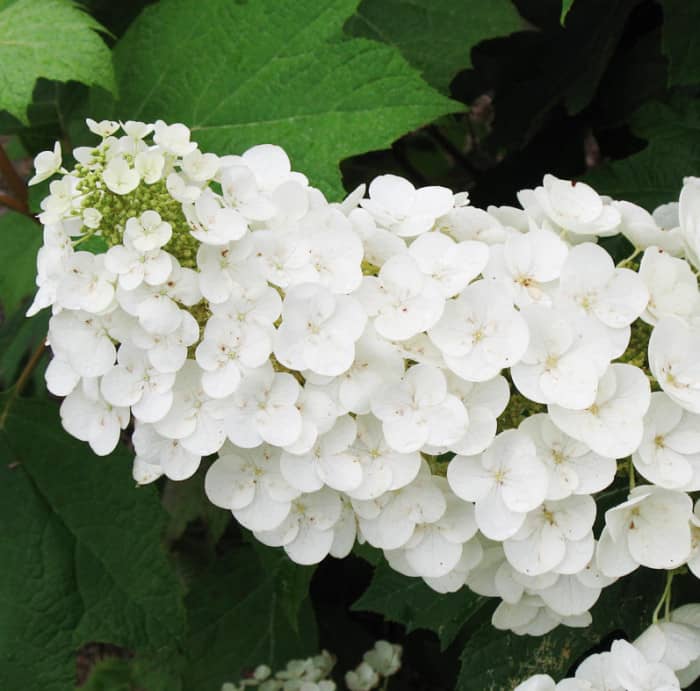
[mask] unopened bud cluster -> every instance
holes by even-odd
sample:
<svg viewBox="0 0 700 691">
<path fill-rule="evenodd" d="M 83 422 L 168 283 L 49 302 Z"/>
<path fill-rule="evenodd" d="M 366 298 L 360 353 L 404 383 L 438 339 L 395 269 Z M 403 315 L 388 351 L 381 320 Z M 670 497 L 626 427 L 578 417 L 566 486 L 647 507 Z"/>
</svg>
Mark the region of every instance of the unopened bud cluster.
<svg viewBox="0 0 700 691">
<path fill-rule="evenodd" d="M 348 554 L 357 539 L 381 549 L 392 567 L 445 593 L 467 587 L 502 600 L 493 617 L 495 627 L 541 635 L 560 623 L 585 627 L 602 588 L 642 565 L 660 570 L 687 566 L 700 576 L 700 508 L 689 493 L 700 490 L 700 294 L 695 273 L 700 255 L 700 179 L 686 179 L 679 201 L 649 213 L 630 203 L 601 197 L 588 185 L 545 176 L 542 186 L 518 193 L 520 207 L 470 207 L 467 194 L 440 187 L 416 188 L 404 178 L 383 174 L 339 203 L 329 203 L 276 145 L 255 146 L 239 156 L 201 153 L 184 124 L 87 122 L 101 140 L 98 146 L 74 150 L 75 169 L 63 170 L 60 147 L 38 155 L 36 182 L 60 172 L 43 203 L 44 244 L 38 253 L 38 293 L 29 313 L 51 306 L 49 340 L 54 355 L 46 374 L 49 390 L 62 398 L 61 417 L 66 430 L 101 454 L 109 454 L 133 419 L 134 476 L 139 483 L 191 477 L 204 456 L 218 455 L 206 474 L 206 494 L 267 545 L 283 547 L 291 559 L 304 565 Z M 630 480 L 630 497 L 607 511 L 602 533 L 594 535 L 595 499 L 623 471 Z M 623 233 L 637 251 L 617 267 L 597 239 Z"/>
</svg>

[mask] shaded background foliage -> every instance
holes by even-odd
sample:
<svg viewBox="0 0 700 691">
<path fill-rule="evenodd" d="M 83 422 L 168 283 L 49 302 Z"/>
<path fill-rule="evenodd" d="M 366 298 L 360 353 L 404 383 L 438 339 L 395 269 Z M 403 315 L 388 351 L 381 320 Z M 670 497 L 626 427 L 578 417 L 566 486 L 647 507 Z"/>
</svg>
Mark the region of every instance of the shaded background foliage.
<svg viewBox="0 0 700 691">
<path fill-rule="evenodd" d="M 264 142 L 282 143 L 312 182 L 334 198 L 379 173 L 396 172 L 418 183 L 468 190 L 475 205 L 514 204 L 516 190 L 537 185 L 545 172 L 589 181 L 602 192 L 650 207 L 677 198 L 682 176 L 700 172 L 700 44 L 694 37 L 700 22 L 700 3 L 683 0 L 355 0 L 123 0 L 84 0 L 82 10 L 67 0 L 0 0 L 0 140 L 22 179 L 28 177 L 30 158 L 59 139 L 67 150 L 86 141 L 84 116 L 179 120 L 191 126 L 203 148 L 222 153 Z M 57 404 L 42 385 L 47 356 L 40 351 L 48 316 L 22 317 L 33 289 L 34 256 L 42 238 L 31 217 L 48 185 L 29 193 L 5 168 L 0 199 L 16 206 L 0 214 L 0 390 L 0 651 L 0 689 L 58 691 L 79 687 L 96 691 L 215 691 L 262 661 L 274 666 L 325 647 L 338 654 L 340 671 L 352 667 L 379 636 L 404 644 L 405 663 L 391 690 L 508 689 L 535 670 L 563 676 L 583 654 L 617 635 L 635 636 L 645 625 L 663 585 L 663 574 L 642 570 L 606 591 L 593 611 L 594 625 L 587 631 L 559 629 L 542 638 L 522 638 L 493 630 L 489 619 L 495 603 L 465 590 L 444 597 L 388 568 L 379 552 L 360 546 L 343 562 L 330 559 L 315 568 L 295 566 L 279 551 L 262 547 L 203 497 L 203 468 L 191 481 L 134 489 L 127 444 L 107 458 L 98 458 L 60 429 Z M 676 603 L 697 599 L 693 578 L 679 578 Z"/>
</svg>

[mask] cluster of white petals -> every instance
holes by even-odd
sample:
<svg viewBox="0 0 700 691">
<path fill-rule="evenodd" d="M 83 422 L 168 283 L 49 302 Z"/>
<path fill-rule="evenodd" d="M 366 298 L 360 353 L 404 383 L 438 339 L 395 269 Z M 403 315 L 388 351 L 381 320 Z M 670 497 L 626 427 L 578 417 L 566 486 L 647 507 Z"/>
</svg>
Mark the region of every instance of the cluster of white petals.
<svg viewBox="0 0 700 691">
<path fill-rule="evenodd" d="M 576 668 L 574 677 L 566 678 L 557 683 L 547 674 L 537 674 L 517 686 L 514 691 L 672 691 L 689 687 L 700 675 L 700 604 L 687 604 L 675 610 L 665 619 L 654 623 L 641 634 L 633 643 L 620 639 L 613 642 L 609 651 L 593 654 L 584 659 Z"/>
<path fill-rule="evenodd" d="M 42 204 L 44 243 L 38 254 L 37 294 L 29 314 L 50 306 L 48 389 L 62 398 L 61 416 L 65 429 L 101 455 L 112 452 L 126 429 L 136 452 L 132 474 L 138 483 L 186 479 L 196 472 L 203 457 L 215 457 L 206 472 L 205 493 L 266 545 L 282 547 L 293 561 L 307 565 L 349 553 L 357 539 L 382 550 L 393 568 L 443 593 L 468 588 L 503 600 L 492 617 L 495 627 L 540 636 L 558 625 L 585 626 L 602 589 L 639 566 L 671 570 L 685 564 L 700 577 L 700 505 L 688 493 L 700 491 L 700 297 L 696 276 L 700 251 L 700 179 L 687 178 L 678 202 L 648 213 L 632 204 L 601 197 L 588 185 L 546 176 L 541 187 L 519 193 L 520 208 L 474 209 L 465 194 L 438 187 L 419 188 L 395 175 L 382 175 L 340 203 L 330 203 L 296 171 L 280 147 L 261 144 L 238 156 L 201 153 L 184 124 L 88 122 L 102 142 L 73 151 L 77 164 L 70 172 L 62 168 L 60 146 L 37 157 L 35 182 L 59 172 Z M 636 252 L 617 266 L 597 239 L 624 234 Z M 602 531 L 595 530 L 597 494 L 614 486 Z"/>
<path fill-rule="evenodd" d="M 284 669 L 273 673 L 268 665 L 258 665 L 251 674 L 237 683 L 227 682 L 222 685 L 221 691 L 243 691 L 254 688 L 260 691 L 334 691 L 338 688 L 335 682 L 329 678 L 335 664 L 335 657 L 325 650 L 318 655 L 309 658 L 289 661 Z M 378 688 L 401 669 L 402 646 L 379 639 L 372 649 L 363 654 L 363 659 L 355 669 L 345 673 L 344 681 L 348 691 L 371 691 Z"/>
</svg>

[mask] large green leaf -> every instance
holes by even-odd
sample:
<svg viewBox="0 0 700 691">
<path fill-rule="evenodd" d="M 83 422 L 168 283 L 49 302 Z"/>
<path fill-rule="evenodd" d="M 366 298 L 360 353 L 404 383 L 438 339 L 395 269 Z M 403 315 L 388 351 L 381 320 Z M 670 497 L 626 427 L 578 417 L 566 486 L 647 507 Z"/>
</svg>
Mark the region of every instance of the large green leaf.
<svg viewBox="0 0 700 691">
<path fill-rule="evenodd" d="M 363 0 L 355 16 L 351 18 L 346 26 L 346 30 L 353 35 L 366 37 L 396 46 L 410 63 L 419 69 L 427 81 L 443 91 L 447 91 L 451 80 L 458 71 L 471 67 L 471 48 L 484 40 L 505 35 L 524 28 L 524 23 L 510 0 L 493 0 L 487 3 L 476 0 L 457 2 L 453 0 Z"/>
<path fill-rule="evenodd" d="M 0 565 L 0 689 L 63 691 L 70 686 L 75 674 L 75 651 L 89 641 L 109 642 L 131 649 L 160 650 L 179 646 L 184 636 L 184 612 L 180 588 L 160 543 L 165 520 L 154 488 L 135 489 L 130 472 L 130 454 L 121 450 L 105 458 L 96 458 L 87 446 L 70 438 L 61 428 L 55 403 L 4 398 L 0 425 Z"/>
<path fill-rule="evenodd" d="M 647 141 L 647 146 L 639 152 L 627 158 L 609 163 L 592 171 L 586 178 L 599 192 L 620 199 L 624 199 L 642 205 L 650 210 L 663 203 L 677 200 L 682 184 L 683 176 L 700 174 L 700 100 L 678 100 L 671 104 L 651 103 L 641 108 L 632 118 L 630 125 L 634 134 Z"/>
<path fill-rule="evenodd" d="M 36 259 L 37 252 L 42 242 L 42 235 L 40 227 L 25 215 L 13 212 L 7 212 L 0 215 L 0 259 L 3 268 L 0 274 L 0 303 L 6 314 L 12 313 L 22 299 L 35 291 Z"/>
<path fill-rule="evenodd" d="M 103 40 L 96 32 L 103 29 L 95 20 L 68 0 L 19 0 L 0 4 L 0 110 L 6 110 L 23 122 L 27 122 L 27 107 L 32 99 L 32 93 L 36 80 L 41 77 L 62 82 L 72 80 L 113 90 L 115 85 L 110 52 Z"/>
<path fill-rule="evenodd" d="M 455 691 L 502 691 L 512 689 L 532 674 L 549 674 L 556 680 L 564 677 L 581 656 L 612 632 L 634 638 L 650 623 L 650 616 L 657 597 L 663 588 L 664 573 L 640 570 L 605 589 L 599 600 L 592 610 L 593 624 L 584 629 L 559 626 L 550 633 L 542 637 L 521 636 L 496 630 L 488 619 L 469 639 L 461 655 L 462 666 Z"/>
<path fill-rule="evenodd" d="M 669 84 L 674 85 L 691 85 L 700 83 L 700 46 L 696 37 L 696 30 L 700 22 L 700 3 L 686 0 L 663 0 L 664 15 L 663 36 L 663 49 L 669 60 Z"/>
<path fill-rule="evenodd" d="M 455 593 L 441 594 L 431 589 L 420 578 L 408 578 L 391 569 L 386 562 L 382 562 L 376 569 L 369 587 L 353 605 L 352 610 L 377 612 L 387 619 L 405 625 L 408 632 L 418 629 L 427 629 L 435 632 L 439 637 L 443 650 L 451 644 L 464 625 L 488 601 L 465 588 Z"/>
<path fill-rule="evenodd" d="M 397 137 L 448 112 L 458 110 L 460 106 L 429 88 L 395 48 L 363 39 L 342 40 L 342 24 L 354 11 L 358 0 L 258 0 L 238 3 L 227 0 L 165 0 L 143 12 L 115 48 L 115 67 L 121 96 L 111 113 L 122 118 L 178 120 L 191 126 L 203 149 L 230 154 L 260 143 L 277 143 L 287 148 L 294 165 L 327 193 L 341 194 L 338 161 L 351 155 L 388 146 Z"/>
<path fill-rule="evenodd" d="M 248 670 L 259 664 L 282 667 L 289 659 L 317 654 L 316 626 L 310 604 L 307 598 L 309 581 L 314 569 L 293 564 L 283 551 L 243 543 L 213 564 L 209 572 L 193 583 L 187 602 L 190 630 L 187 642 L 187 663 L 184 679 L 184 689 L 218 689 L 226 681 L 236 682 Z"/>
</svg>

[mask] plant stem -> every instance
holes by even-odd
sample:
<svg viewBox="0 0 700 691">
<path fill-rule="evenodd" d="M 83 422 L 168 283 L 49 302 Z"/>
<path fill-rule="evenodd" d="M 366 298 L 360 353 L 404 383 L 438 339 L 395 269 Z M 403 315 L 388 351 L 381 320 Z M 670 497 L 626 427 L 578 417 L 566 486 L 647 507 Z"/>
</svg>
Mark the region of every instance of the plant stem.
<svg viewBox="0 0 700 691">
<path fill-rule="evenodd" d="M 20 374 L 8 398 L 0 415 L 0 430 L 3 429 L 12 404 L 24 388 L 34 370 L 40 361 L 46 348 L 46 340 L 42 341 L 32 354 L 30 358 Z"/>
<path fill-rule="evenodd" d="M 13 197 L 4 193 L 0 192 L 0 204 L 5 206 L 20 213 L 26 214 L 27 211 L 24 205 L 19 201 Z"/>
<path fill-rule="evenodd" d="M 0 173 L 7 184 L 15 199 L 22 207 L 23 213 L 29 214 L 28 199 L 28 190 L 26 184 L 19 175 L 4 149 L 0 143 Z"/>
<path fill-rule="evenodd" d="M 635 488 L 635 470 L 631 455 L 628 459 L 628 466 L 629 484 L 629 488 L 630 494 Z"/>
<path fill-rule="evenodd" d="M 617 268 L 622 268 L 626 266 L 632 262 L 642 251 L 641 249 L 635 248 L 634 252 L 630 255 L 621 261 L 617 264 Z"/>
<path fill-rule="evenodd" d="M 670 612 L 670 606 L 672 583 L 675 574 L 674 571 L 667 571 L 666 584 L 660 600 L 656 606 L 652 616 L 652 623 L 657 624 L 660 611 L 665 605 L 665 619 L 668 619 Z"/>
</svg>

